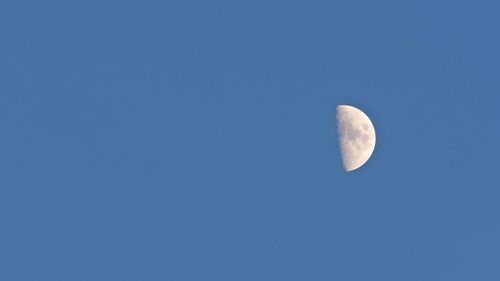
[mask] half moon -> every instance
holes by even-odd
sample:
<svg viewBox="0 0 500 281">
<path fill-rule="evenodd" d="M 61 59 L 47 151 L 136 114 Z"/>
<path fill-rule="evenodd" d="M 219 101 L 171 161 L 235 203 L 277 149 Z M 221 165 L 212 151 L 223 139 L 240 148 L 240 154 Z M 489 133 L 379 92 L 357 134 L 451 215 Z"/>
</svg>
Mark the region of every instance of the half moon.
<svg viewBox="0 0 500 281">
<path fill-rule="evenodd" d="M 339 105 L 337 108 L 337 122 L 341 155 L 345 171 L 352 171 L 360 167 L 365 164 L 372 154 L 375 148 L 376 136 L 374 127 L 367 115 L 357 108 L 347 105 Z"/>
</svg>

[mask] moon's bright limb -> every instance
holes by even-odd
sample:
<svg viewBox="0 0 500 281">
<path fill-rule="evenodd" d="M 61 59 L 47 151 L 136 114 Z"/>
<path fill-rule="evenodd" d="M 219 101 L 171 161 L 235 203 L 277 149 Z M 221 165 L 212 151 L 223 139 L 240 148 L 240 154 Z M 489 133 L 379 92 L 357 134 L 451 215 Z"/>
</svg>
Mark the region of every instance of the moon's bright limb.
<svg viewBox="0 0 500 281">
<path fill-rule="evenodd" d="M 346 105 L 339 105 L 337 108 L 337 122 L 339 137 L 339 142 L 344 169 L 347 171 L 351 171 L 360 167 L 369 159 L 373 152 L 375 147 L 376 137 L 375 130 L 372 123 L 366 114 L 354 107 Z"/>
</svg>

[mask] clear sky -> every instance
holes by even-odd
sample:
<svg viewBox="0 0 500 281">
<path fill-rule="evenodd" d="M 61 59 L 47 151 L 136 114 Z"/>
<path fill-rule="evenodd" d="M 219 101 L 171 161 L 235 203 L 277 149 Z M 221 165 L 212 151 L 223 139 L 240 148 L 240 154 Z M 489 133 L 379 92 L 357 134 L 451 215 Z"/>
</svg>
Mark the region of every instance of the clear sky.
<svg viewBox="0 0 500 281">
<path fill-rule="evenodd" d="M 228 280 L 443 281 L 500 281 L 500 35 L 500 1 L 209 1 L 193 0 L 141 1 L 43 1 L 4 0 L 0 2 L 0 280 L 17 281 Z M 351 173 L 343 172 L 336 135 L 335 106 L 348 103 L 362 109 L 371 118 L 378 133 L 374 155 L 363 167 Z"/>
</svg>

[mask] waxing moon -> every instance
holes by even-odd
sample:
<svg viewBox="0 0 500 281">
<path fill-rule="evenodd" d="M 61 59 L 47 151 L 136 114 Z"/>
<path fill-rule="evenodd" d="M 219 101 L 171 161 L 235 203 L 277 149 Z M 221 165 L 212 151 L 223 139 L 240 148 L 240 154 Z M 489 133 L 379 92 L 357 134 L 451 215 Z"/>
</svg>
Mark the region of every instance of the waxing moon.
<svg viewBox="0 0 500 281">
<path fill-rule="evenodd" d="M 367 115 L 357 108 L 347 105 L 339 105 L 337 108 L 337 122 L 341 155 L 345 171 L 352 171 L 362 166 L 371 156 L 375 148 L 376 136 L 374 127 Z"/>
</svg>

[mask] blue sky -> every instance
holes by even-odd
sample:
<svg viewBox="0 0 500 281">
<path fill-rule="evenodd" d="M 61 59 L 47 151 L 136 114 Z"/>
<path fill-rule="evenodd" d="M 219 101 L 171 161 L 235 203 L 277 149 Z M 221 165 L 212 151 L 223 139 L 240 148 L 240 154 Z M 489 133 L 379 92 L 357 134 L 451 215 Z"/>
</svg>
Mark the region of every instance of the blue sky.
<svg viewBox="0 0 500 281">
<path fill-rule="evenodd" d="M 0 5 L 0 280 L 180 280 L 382 280 L 408 281 L 427 280 L 500 280 L 500 130 L 498 125 L 500 98 L 500 26 L 499 1 L 224 1 L 4 1 Z M 335 106 L 349 103 L 368 113 L 377 131 L 377 145 L 371 159 L 360 169 L 348 174 L 342 170 L 335 125 Z"/>
</svg>

